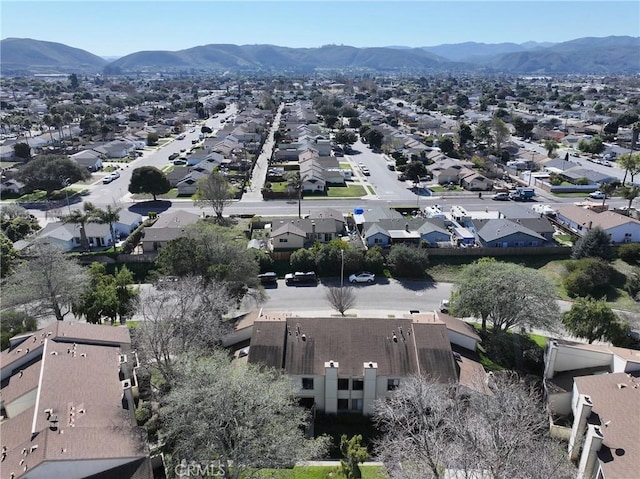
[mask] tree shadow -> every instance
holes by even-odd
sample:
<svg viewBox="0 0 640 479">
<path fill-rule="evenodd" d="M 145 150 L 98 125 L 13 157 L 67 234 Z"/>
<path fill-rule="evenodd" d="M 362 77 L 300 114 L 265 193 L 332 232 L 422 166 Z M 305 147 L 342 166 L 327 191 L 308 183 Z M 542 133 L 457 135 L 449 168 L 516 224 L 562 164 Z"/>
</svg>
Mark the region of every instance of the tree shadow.
<svg viewBox="0 0 640 479">
<path fill-rule="evenodd" d="M 148 201 L 138 202 L 134 204 L 127 209 L 130 211 L 147 216 L 150 212 L 160 213 L 168 210 L 172 206 L 172 202 L 168 200 L 150 200 Z"/>
<path fill-rule="evenodd" d="M 405 289 L 412 291 L 418 291 L 426 289 L 433 289 L 436 287 L 436 283 L 430 278 L 427 280 L 421 279 L 397 278 L 398 283 Z"/>
</svg>

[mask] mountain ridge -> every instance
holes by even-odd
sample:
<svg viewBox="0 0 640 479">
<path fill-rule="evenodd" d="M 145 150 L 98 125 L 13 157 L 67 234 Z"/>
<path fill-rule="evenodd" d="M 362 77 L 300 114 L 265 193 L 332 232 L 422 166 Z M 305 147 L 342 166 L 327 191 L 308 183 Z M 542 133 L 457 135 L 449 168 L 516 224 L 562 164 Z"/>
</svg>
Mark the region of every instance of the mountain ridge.
<svg viewBox="0 0 640 479">
<path fill-rule="evenodd" d="M 46 72 L 59 73 L 103 73 L 111 74 L 145 72 L 182 72 L 201 73 L 217 71 L 272 71 L 311 72 L 319 69 L 353 70 L 388 72 L 410 71 L 430 73 L 449 72 L 529 74 L 632 74 L 640 72 L 640 37 L 609 36 L 605 37 L 585 37 L 561 43 L 528 42 L 520 44 L 506 42 L 494 44 L 471 42 L 438 45 L 430 47 L 356 47 L 341 45 L 327 45 L 311 48 L 296 48 L 265 44 L 240 45 L 230 44 L 206 44 L 175 51 L 163 50 L 138 51 L 109 61 L 84 50 L 57 43 L 31 39 L 8 38 L 0 41 L 0 70 L 3 75 L 29 74 Z"/>
</svg>

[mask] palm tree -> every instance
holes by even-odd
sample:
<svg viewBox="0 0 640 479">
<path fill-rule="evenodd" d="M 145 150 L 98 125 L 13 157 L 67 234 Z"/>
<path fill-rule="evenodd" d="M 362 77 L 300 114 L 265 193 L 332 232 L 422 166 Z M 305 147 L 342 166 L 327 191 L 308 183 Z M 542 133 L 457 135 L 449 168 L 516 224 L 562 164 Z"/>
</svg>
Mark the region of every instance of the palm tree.
<svg viewBox="0 0 640 479">
<path fill-rule="evenodd" d="M 53 136 L 51 131 L 51 127 L 53 124 L 51 115 L 47 114 L 46 113 L 43 117 L 42 121 L 44 125 L 46 125 L 50 135 L 51 140 L 53 143 Z"/>
<path fill-rule="evenodd" d="M 52 118 L 52 122 L 54 126 L 58 131 L 59 136 L 59 140 L 62 141 L 63 137 L 62 128 L 63 124 L 63 120 L 61 115 L 59 114 L 54 114 Z"/>
<path fill-rule="evenodd" d="M 287 179 L 287 186 L 290 192 L 295 191 L 297 192 L 298 200 L 298 215 L 301 219 L 301 201 L 302 193 L 303 181 L 299 173 L 295 172 L 288 174 Z"/>
<path fill-rule="evenodd" d="M 114 224 L 118 222 L 120 218 L 119 212 L 123 209 L 117 206 L 107 205 L 105 209 L 95 208 L 93 210 L 93 218 L 99 223 L 104 224 L 108 224 L 109 226 L 111 241 L 115 252 L 116 244 L 114 230 Z"/>
<path fill-rule="evenodd" d="M 628 202 L 627 215 L 630 216 L 630 212 L 632 203 L 640 194 L 640 188 L 633 186 L 628 187 L 624 187 L 622 191 L 622 195 Z"/>
<path fill-rule="evenodd" d="M 85 228 L 87 222 L 91 222 L 91 220 L 95 218 L 95 207 L 92 203 L 88 202 L 83 205 L 83 210 L 74 210 L 68 215 L 61 217 L 63 223 L 78 224 L 80 227 L 80 238 L 81 246 L 84 251 L 88 251 L 90 247 Z"/>
<path fill-rule="evenodd" d="M 547 157 L 551 158 L 554 151 L 558 148 L 558 144 L 556 141 L 548 139 L 544 141 L 544 147 L 547 152 Z"/>
<path fill-rule="evenodd" d="M 604 207 L 607 198 L 615 191 L 616 187 L 614 184 L 610 183 L 601 183 L 600 186 L 600 191 L 604 194 L 602 206 Z"/>
</svg>

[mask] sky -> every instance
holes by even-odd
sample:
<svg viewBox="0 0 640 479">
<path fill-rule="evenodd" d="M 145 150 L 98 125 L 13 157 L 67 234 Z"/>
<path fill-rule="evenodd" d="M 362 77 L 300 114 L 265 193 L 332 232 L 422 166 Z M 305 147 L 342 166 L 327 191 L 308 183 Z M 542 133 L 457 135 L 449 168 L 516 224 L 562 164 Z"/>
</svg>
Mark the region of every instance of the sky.
<svg viewBox="0 0 640 479">
<path fill-rule="evenodd" d="M 416 47 L 465 42 L 500 43 L 505 42 L 522 43 L 530 41 L 556 43 L 584 37 L 604 37 L 612 35 L 640 36 L 640 2 L 636 0 L 546 0 L 542 1 L 508 0 L 497 1 L 419 0 L 399 1 L 391 0 L 327 1 L 298 0 L 244 1 L 109 0 L 60 1 L 0 0 L 0 38 L 25 38 L 62 43 L 101 56 L 122 56 L 142 50 L 179 50 L 201 45 L 220 43 L 235 44 L 267 44 L 291 47 L 316 47 L 332 44 L 366 47 L 401 46 Z"/>
</svg>

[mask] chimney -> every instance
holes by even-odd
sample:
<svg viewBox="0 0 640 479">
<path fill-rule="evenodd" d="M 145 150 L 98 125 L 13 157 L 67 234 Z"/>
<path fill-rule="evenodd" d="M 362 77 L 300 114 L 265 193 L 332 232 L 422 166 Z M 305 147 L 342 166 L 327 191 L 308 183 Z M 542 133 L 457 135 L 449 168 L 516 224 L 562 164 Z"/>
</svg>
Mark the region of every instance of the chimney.
<svg viewBox="0 0 640 479">
<path fill-rule="evenodd" d="M 593 477 L 593 472 L 597 457 L 597 453 L 600 449 L 602 445 L 603 439 L 602 429 L 596 425 L 589 424 L 587 430 L 582 454 L 579 462 L 577 479 L 585 479 Z"/>
<path fill-rule="evenodd" d="M 122 403 L 123 409 L 129 410 L 129 415 L 133 425 L 137 424 L 135 417 L 135 404 L 133 396 L 131 380 L 127 379 L 121 381 L 123 392 Z"/>
</svg>

